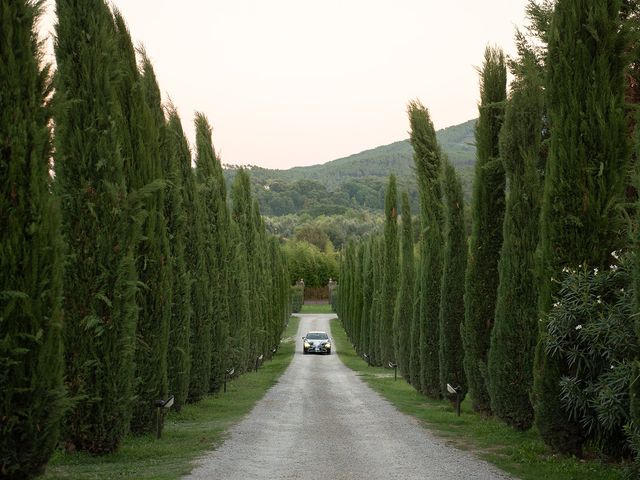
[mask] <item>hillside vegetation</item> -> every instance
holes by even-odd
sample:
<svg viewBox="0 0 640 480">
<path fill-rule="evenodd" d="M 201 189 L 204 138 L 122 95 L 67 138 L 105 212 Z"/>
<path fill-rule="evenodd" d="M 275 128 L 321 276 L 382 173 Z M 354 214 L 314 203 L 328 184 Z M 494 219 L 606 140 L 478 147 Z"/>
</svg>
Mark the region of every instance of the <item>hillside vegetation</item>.
<svg viewBox="0 0 640 480">
<path fill-rule="evenodd" d="M 251 180 L 263 214 L 269 216 L 282 216 L 292 214 L 307 214 L 313 218 L 323 215 L 343 215 L 350 210 L 366 210 L 381 213 L 384 207 L 384 190 L 389 174 L 394 173 L 397 178 L 399 191 L 408 190 L 413 211 L 418 210 L 418 198 L 413 163 L 413 149 L 408 140 L 403 140 L 322 164 L 305 167 L 296 167 L 286 170 L 268 169 L 256 166 L 251 166 Z M 462 178 L 465 197 L 469 198 L 473 167 L 475 160 L 474 128 L 475 120 L 470 120 L 462 124 L 449 127 L 437 132 L 438 141 Z M 225 172 L 229 183 L 239 167 L 227 165 Z"/>
</svg>

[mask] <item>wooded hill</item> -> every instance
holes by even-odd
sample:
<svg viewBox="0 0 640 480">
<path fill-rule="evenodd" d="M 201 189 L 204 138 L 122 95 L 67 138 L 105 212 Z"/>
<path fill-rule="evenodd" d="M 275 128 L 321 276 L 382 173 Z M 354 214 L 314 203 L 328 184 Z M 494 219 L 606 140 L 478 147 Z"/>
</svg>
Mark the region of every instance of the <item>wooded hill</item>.
<svg viewBox="0 0 640 480">
<path fill-rule="evenodd" d="M 286 170 L 268 169 L 251 165 L 251 178 L 254 191 L 264 215 L 273 216 L 306 213 L 313 217 L 324 215 L 341 215 L 351 209 L 383 212 L 384 206 L 384 192 L 389 173 L 396 175 L 399 190 L 409 190 L 412 210 L 418 211 L 418 200 L 413 161 L 413 149 L 408 140 L 403 140 L 322 164 L 305 167 L 296 167 Z M 470 197 L 471 181 L 475 159 L 475 146 L 473 132 L 475 120 L 470 121 L 437 131 L 438 141 L 461 177 L 466 199 Z M 239 167 L 231 165 L 225 165 L 225 174 L 229 185 Z"/>
</svg>

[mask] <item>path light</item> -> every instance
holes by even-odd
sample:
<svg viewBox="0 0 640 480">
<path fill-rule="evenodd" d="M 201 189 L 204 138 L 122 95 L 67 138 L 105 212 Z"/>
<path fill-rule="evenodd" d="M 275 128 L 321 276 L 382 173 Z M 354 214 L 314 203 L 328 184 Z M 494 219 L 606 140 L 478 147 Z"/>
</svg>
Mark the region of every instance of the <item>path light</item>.
<svg viewBox="0 0 640 480">
<path fill-rule="evenodd" d="M 388 363 L 389 367 L 394 369 L 394 381 L 398 380 L 397 379 L 397 367 L 398 367 L 397 363 L 390 362 Z"/>
<path fill-rule="evenodd" d="M 235 371 L 235 370 L 233 367 L 225 371 L 224 378 L 224 393 L 228 392 L 227 391 L 227 380 L 231 378 Z"/>
<path fill-rule="evenodd" d="M 459 386 L 453 387 L 449 384 L 447 384 L 447 389 L 450 394 L 455 394 L 456 396 L 456 408 L 457 416 L 460 416 L 460 399 L 462 388 Z"/>
<path fill-rule="evenodd" d="M 363 357 L 367 363 L 369 367 L 370 365 L 371 367 L 370 358 L 366 353 L 365 353 L 363 353 Z"/>
<path fill-rule="evenodd" d="M 255 370 L 257 372 L 261 362 L 262 362 L 264 356 L 262 354 L 258 357 L 256 357 Z"/>
<path fill-rule="evenodd" d="M 164 409 L 168 410 L 174 403 L 174 396 L 172 396 L 166 400 L 156 400 L 155 402 L 157 422 L 156 427 L 156 433 L 157 439 L 160 439 L 162 430 L 164 415 Z"/>
</svg>

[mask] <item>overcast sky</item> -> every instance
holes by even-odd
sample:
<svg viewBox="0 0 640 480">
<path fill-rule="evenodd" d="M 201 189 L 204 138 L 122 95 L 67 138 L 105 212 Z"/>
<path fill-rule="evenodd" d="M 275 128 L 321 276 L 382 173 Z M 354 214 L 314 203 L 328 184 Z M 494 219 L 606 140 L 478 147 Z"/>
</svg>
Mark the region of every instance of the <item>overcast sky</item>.
<svg viewBox="0 0 640 480">
<path fill-rule="evenodd" d="M 417 97 L 428 107 L 437 129 L 463 122 L 477 116 L 478 76 L 475 67 L 481 64 L 486 44 L 499 45 L 512 54 L 514 28 L 523 25 L 526 0 L 312 0 L 113 0 L 126 19 L 135 43 L 143 43 L 152 61 L 165 99 L 170 97 L 178 109 L 190 140 L 193 144 L 193 111 L 204 111 L 214 128 L 214 144 L 224 163 L 260 165 L 271 169 L 322 163 L 408 137 L 407 101 Z M 52 6 L 41 24 L 44 31 L 52 32 Z"/>
</svg>

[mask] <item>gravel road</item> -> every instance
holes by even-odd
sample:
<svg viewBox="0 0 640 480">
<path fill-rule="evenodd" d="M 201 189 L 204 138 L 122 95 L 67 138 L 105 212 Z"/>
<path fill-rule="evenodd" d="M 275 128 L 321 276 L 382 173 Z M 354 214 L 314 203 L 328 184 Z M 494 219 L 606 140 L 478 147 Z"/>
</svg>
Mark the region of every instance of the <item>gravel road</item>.
<svg viewBox="0 0 640 480">
<path fill-rule="evenodd" d="M 511 478 L 494 467 L 466 452 L 449 447 L 420 426 L 416 420 L 403 414 L 371 389 L 352 371 L 343 365 L 337 355 L 302 355 L 301 338 L 310 329 L 330 332 L 329 321 L 334 315 L 300 315 L 301 319 L 296 342 L 296 352 L 291 364 L 279 380 L 243 421 L 231 429 L 228 439 L 218 448 L 200 459 L 188 479 L 250 480 L 255 479 L 334 479 L 341 480 L 382 479 L 419 479 L 423 480 L 498 479 Z"/>
</svg>

